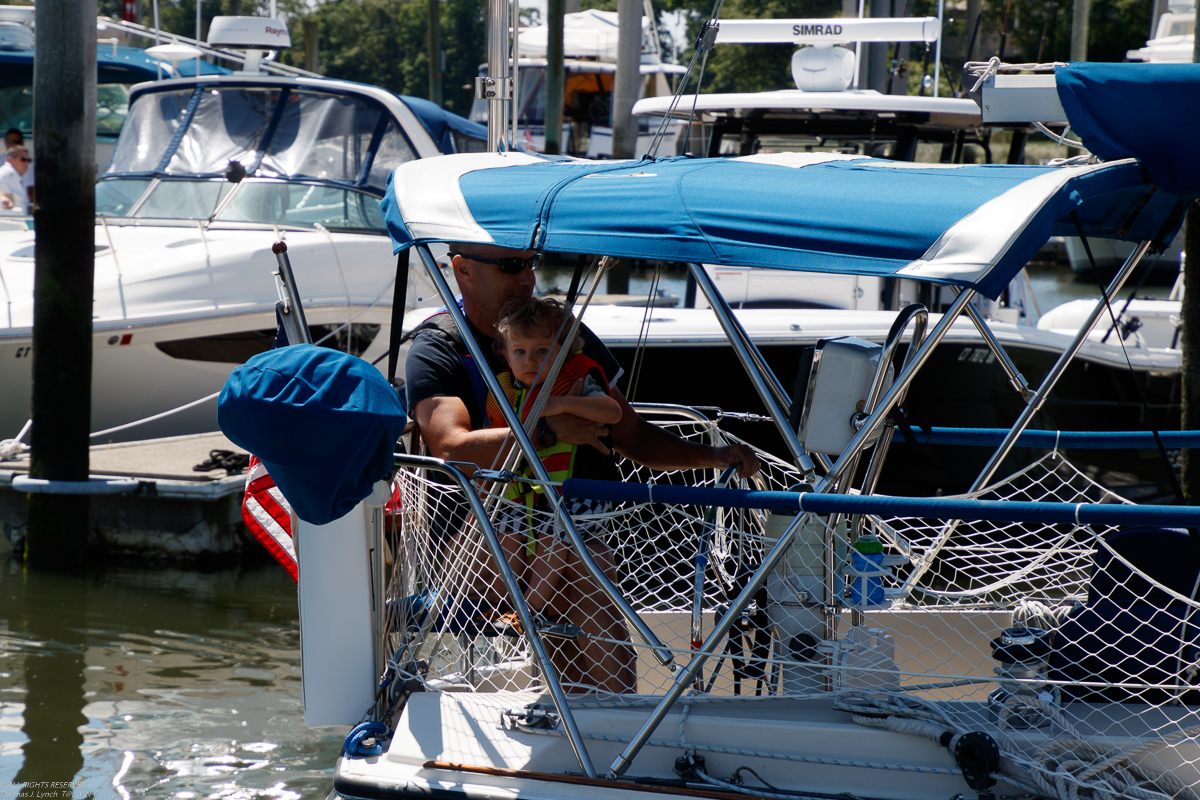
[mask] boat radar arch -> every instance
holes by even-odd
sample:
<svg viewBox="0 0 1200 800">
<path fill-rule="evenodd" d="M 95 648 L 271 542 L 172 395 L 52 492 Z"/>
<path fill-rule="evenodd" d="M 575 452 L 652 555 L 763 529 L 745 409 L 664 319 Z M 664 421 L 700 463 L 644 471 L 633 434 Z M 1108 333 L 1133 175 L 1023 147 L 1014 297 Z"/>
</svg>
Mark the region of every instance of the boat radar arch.
<svg viewBox="0 0 1200 800">
<path fill-rule="evenodd" d="M 855 80 L 856 53 L 840 45 L 853 42 L 885 42 L 912 41 L 933 42 L 939 39 L 940 27 L 938 17 L 916 18 L 866 18 L 743 20 L 721 20 L 716 39 L 716 44 L 784 44 L 807 45 L 794 53 L 791 67 L 793 79 L 798 89 L 809 92 L 839 92 L 848 90 Z"/>
<path fill-rule="evenodd" d="M 283 20 L 274 18 L 252 17 L 219 16 L 212 19 L 207 42 L 211 47 L 246 50 L 246 58 L 242 72 L 257 74 L 262 61 L 273 53 L 291 47 L 291 41 L 286 24 Z"/>
</svg>

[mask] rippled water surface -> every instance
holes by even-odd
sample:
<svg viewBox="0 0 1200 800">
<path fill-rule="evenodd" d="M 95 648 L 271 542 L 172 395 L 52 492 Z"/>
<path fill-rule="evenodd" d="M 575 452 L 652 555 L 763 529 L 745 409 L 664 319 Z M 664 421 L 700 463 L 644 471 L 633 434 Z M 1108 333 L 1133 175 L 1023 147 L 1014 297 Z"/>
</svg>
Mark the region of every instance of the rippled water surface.
<svg viewBox="0 0 1200 800">
<path fill-rule="evenodd" d="M 273 564 L 215 571 L 191 571 L 167 568 L 107 568 L 84 579 L 32 572 L 0 552 L 0 798 L 23 794 L 33 797 L 325 798 L 332 790 L 332 770 L 346 731 L 340 728 L 309 729 L 304 725 L 300 686 L 299 629 L 295 586 L 285 572 Z"/>
</svg>

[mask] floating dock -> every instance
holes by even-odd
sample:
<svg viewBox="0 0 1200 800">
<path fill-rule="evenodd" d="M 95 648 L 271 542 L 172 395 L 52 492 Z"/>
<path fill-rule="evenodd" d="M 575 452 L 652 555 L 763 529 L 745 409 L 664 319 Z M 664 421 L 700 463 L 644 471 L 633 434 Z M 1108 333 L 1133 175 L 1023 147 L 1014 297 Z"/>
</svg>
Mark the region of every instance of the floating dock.
<svg viewBox="0 0 1200 800">
<path fill-rule="evenodd" d="M 210 462 L 214 451 L 228 451 L 238 456 L 245 453 L 218 432 L 132 442 L 91 446 L 89 469 L 96 487 L 89 506 L 90 541 L 104 557 L 114 559 L 163 559 L 208 562 L 231 561 L 248 553 L 259 554 L 263 549 L 246 533 L 240 513 L 246 478 L 244 466 L 239 472 L 219 467 L 198 472 L 194 467 Z M 29 455 L 18 460 L 0 461 L 0 516 L 4 537 L 15 549 L 23 546 L 26 526 L 26 499 L 29 492 L 45 490 L 28 479 Z"/>
</svg>

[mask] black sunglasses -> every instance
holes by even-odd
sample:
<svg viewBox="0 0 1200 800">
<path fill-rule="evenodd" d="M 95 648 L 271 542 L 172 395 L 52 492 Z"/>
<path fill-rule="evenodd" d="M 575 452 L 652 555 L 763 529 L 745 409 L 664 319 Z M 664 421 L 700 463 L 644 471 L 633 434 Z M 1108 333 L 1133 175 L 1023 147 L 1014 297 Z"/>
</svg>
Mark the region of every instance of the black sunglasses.
<svg viewBox="0 0 1200 800">
<path fill-rule="evenodd" d="M 520 274 L 525 269 L 536 270 L 541 260 L 541 253 L 537 253 L 533 256 L 528 258 L 513 257 L 494 259 L 472 256 L 455 252 L 448 252 L 449 257 L 461 256 L 470 260 L 496 265 L 503 274 L 514 275 Z"/>
</svg>

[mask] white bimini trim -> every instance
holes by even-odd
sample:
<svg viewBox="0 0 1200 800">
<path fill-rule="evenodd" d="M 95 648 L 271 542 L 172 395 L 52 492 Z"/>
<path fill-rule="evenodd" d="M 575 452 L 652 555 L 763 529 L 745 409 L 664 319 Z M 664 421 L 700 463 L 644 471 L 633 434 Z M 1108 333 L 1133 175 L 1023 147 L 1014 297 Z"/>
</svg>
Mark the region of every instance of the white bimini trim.
<svg viewBox="0 0 1200 800">
<path fill-rule="evenodd" d="M 521 153 L 489 153 L 458 154 L 436 159 L 407 162 L 393 173 L 393 188 L 398 209 L 412 238 L 416 240 L 426 240 L 494 243 L 494 238 L 474 220 L 459 185 L 461 176 L 474 171 L 535 163 L 545 163 L 544 159 Z M 439 184 L 447 185 L 448 191 L 430 191 Z"/>
</svg>

